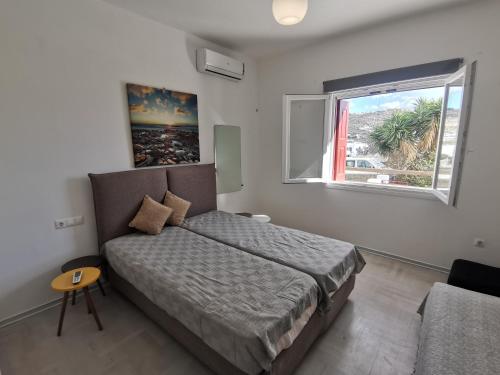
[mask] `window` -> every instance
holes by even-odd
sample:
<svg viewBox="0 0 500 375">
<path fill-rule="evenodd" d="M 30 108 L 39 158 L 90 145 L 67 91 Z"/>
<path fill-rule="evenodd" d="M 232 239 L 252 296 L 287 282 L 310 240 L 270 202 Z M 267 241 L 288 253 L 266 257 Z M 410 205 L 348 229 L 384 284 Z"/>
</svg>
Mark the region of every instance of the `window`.
<svg viewBox="0 0 500 375">
<path fill-rule="evenodd" d="M 475 63 L 451 73 L 342 90 L 320 95 L 284 95 L 283 181 L 287 183 L 322 182 L 337 185 L 431 192 L 447 204 L 455 204 L 456 195 L 462 160 L 462 151 L 469 110 L 472 73 Z"/>
<path fill-rule="evenodd" d="M 284 153 L 283 164 L 283 180 L 287 183 L 320 182 L 325 180 L 330 169 L 330 160 L 322 156 L 329 152 L 332 120 L 331 115 L 331 95 L 285 95 L 283 104 L 285 113 L 284 140 L 283 149 Z"/>
<path fill-rule="evenodd" d="M 433 183 L 433 188 L 436 195 L 444 202 L 450 204 L 456 204 L 456 193 L 459 177 L 460 177 L 465 134 L 469 120 L 471 100 L 471 86 L 475 65 L 471 69 L 463 68 L 449 78 L 445 86 L 445 90 L 439 134 L 439 148 L 438 146 Z"/>
</svg>

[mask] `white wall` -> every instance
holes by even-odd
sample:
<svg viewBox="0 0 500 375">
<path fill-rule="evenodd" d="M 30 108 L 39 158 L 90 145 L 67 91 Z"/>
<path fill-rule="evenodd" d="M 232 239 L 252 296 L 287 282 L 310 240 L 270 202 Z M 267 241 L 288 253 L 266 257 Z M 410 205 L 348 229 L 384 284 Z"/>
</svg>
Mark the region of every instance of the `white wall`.
<svg viewBox="0 0 500 375">
<path fill-rule="evenodd" d="M 177 30 L 132 14 L 108 4 L 94 0 L 2 0 L 0 7 L 0 203 L 0 320 L 58 297 L 50 288 L 50 280 L 60 272 L 60 265 L 69 259 L 96 252 L 96 235 L 88 172 L 105 172 L 133 168 L 130 133 L 124 84 L 130 82 L 159 86 L 198 94 L 199 108 L 201 163 L 213 162 L 213 124 L 229 124 L 242 126 L 243 177 L 246 188 L 241 192 L 219 196 L 220 207 L 227 210 L 250 210 L 254 199 L 250 191 L 255 180 L 253 169 L 257 115 L 256 67 L 254 62 L 241 56 L 246 62 L 246 79 L 237 83 L 197 73 L 194 66 L 194 51 L 197 46 L 216 46 Z M 55 231 L 53 219 L 81 214 L 85 216 L 85 225 Z"/>
<path fill-rule="evenodd" d="M 271 215 L 274 222 L 350 241 L 359 245 L 448 268 L 454 258 L 463 257 L 500 266 L 500 122 L 498 113 L 500 97 L 500 24 L 498 20 L 500 1 L 485 1 L 424 15 L 345 35 L 320 44 L 297 50 L 258 64 L 259 84 L 260 144 L 258 206 L 261 211 Z M 469 61 L 478 59 L 477 80 L 460 195 L 457 208 L 450 208 L 437 201 L 328 189 L 319 184 L 299 185 L 281 185 L 281 158 L 282 94 L 287 93 L 299 94 L 322 93 L 322 81 L 455 57 L 464 57 Z M 487 248 L 477 249 L 472 246 L 474 236 L 486 239 Z"/>
</svg>

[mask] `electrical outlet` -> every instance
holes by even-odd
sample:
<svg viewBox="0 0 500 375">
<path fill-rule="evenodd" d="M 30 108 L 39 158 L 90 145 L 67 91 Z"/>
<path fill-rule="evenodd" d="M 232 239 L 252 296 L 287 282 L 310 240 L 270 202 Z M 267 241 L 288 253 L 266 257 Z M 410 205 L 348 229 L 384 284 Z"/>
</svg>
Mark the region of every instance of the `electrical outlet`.
<svg viewBox="0 0 500 375">
<path fill-rule="evenodd" d="M 55 224 L 55 228 L 57 229 L 61 229 L 65 227 L 65 223 L 64 220 L 57 220 L 53 223 Z"/>
<path fill-rule="evenodd" d="M 69 227 L 83 224 L 84 220 L 84 216 L 77 216 L 73 217 L 59 219 L 56 219 L 54 223 L 55 227 L 55 229 L 61 229 Z"/>
<path fill-rule="evenodd" d="M 485 242 L 484 239 L 480 238 L 475 238 L 473 243 L 475 247 L 482 248 L 486 247 L 485 246 Z"/>
</svg>

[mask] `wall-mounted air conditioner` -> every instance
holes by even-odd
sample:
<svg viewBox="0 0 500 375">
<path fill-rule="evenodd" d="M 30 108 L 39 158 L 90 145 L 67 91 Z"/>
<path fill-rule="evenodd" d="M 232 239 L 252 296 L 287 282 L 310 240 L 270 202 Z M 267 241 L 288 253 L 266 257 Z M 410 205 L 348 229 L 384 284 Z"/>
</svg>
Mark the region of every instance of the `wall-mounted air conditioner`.
<svg viewBox="0 0 500 375">
<path fill-rule="evenodd" d="M 197 71 L 214 75 L 231 80 L 238 81 L 242 79 L 244 75 L 244 63 L 235 59 L 205 48 L 199 48 L 196 52 L 196 57 Z"/>
</svg>

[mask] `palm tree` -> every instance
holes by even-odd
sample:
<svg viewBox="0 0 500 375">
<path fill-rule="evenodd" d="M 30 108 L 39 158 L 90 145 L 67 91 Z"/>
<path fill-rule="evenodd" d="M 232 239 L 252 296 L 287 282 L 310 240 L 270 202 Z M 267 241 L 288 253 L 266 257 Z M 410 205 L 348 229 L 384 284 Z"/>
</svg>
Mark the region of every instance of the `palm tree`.
<svg viewBox="0 0 500 375">
<path fill-rule="evenodd" d="M 420 97 L 417 101 L 414 111 L 418 130 L 417 135 L 420 141 L 418 145 L 418 149 L 424 152 L 435 151 L 438 137 L 441 113 L 442 105 L 442 99 L 432 100 L 427 100 Z"/>
<path fill-rule="evenodd" d="M 388 157 L 388 164 L 397 169 L 423 170 L 422 169 L 432 168 L 438 135 L 441 112 L 442 99 L 433 100 L 422 98 L 418 98 L 415 104 L 415 108 L 411 111 L 397 111 L 381 125 L 375 128 L 370 135 L 373 145 L 378 152 L 383 155 Z"/>
</svg>

